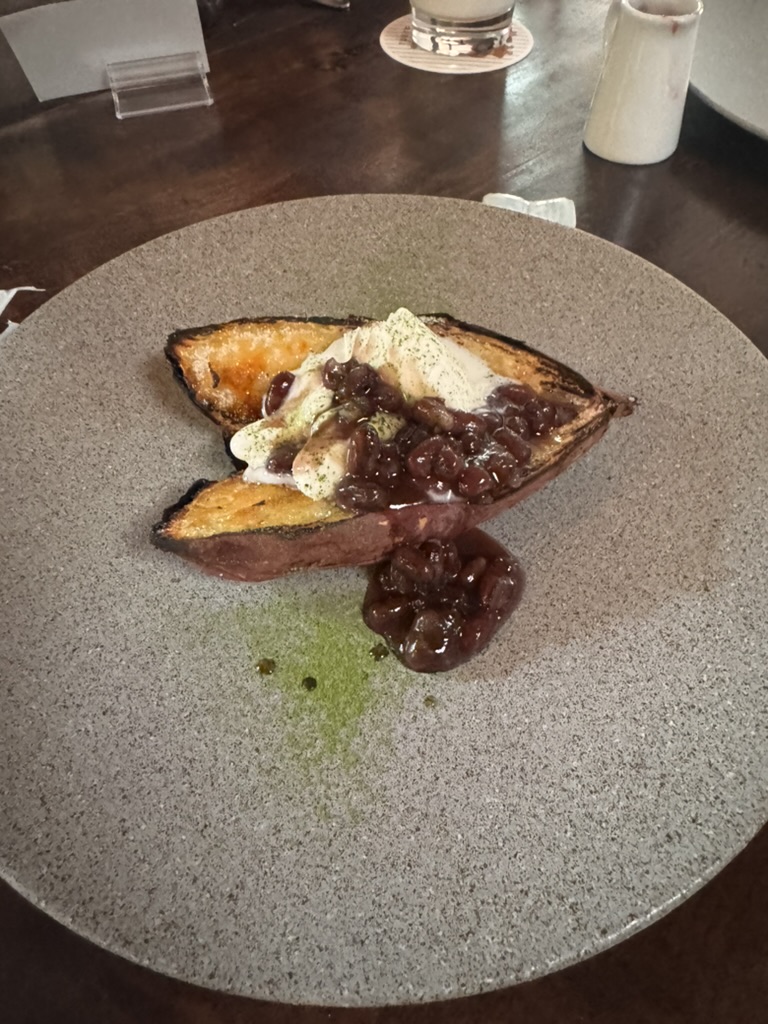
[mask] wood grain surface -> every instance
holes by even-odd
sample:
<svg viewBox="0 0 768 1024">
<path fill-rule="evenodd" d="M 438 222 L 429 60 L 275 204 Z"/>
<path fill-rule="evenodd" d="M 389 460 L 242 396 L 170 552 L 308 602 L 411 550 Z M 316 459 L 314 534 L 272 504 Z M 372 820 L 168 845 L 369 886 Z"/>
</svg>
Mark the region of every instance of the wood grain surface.
<svg viewBox="0 0 768 1024">
<path fill-rule="evenodd" d="M 508 71 L 468 76 L 434 75 L 405 68 L 386 57 L 378 46 L 379 30 L 408 9 L 403 0 L 354 0 L 348 12 L 285 0 L 237 0 L 226 5 L 208 32 L 214 107 L 118 122 L 108 92 L 39 105 L 0 35 L 0 288 L 34 283 L 47 291 L 18 295 L 6 315 L 19 321 L 51 295 L 104 262 L 153 237 L 211 216 L 282 200 L 335 193 L 398 192 L 480 199 L 486 192 L 503 191 L 534 199 L 563 195 L 575 199 L 579 227 L 625 247 L 667 271 L 707 299 L 768 355 L 768 142 L 746 133 L 689 93 L 680 147 L 670 161 L 639 169 L 606 163 L 585 151 L 580 138 L 599 64 L 605 0 L 519 0 L 518 16 L 535 35 L 532 55 Z M 494 994 L 422 1007 L 346 1010 L 277 1006 L 199 990 L 128 963 L 68 932 L 0 883 L 0 1021 L 11 1024 L 159 1022 L 301 1024 L 409 1024 L 511 1022 L 615 1024 L 731 1024 L 768 1021 L 768 829 L 764 831 L 704 889 L 661 921 L 603 954 L 551 976 Z"/>
</svg>

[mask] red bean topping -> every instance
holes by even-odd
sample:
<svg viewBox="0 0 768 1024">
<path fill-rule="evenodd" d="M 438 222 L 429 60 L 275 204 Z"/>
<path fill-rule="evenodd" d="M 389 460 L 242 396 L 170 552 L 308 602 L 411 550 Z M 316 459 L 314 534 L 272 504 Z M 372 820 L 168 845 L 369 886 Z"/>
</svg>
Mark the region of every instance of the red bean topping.
<svg viewBox="0 0 768 1024">
<path fill-rule="evenodd" d="M 397 483 L 400 478 L 401 472 L 401 465 L 399 455 L 394 445 L 387 444 L 381 446 L 379 457 L 375 467 L 375 480 L 383 486 L 389 489 L 393 488 Z"/>
<path fill-rule="evenodd" d="M 446 407 L 444 400 L 434 397 L 423 397 L 415 402 L 411 408 L 411 415 L 414 421 L 435 429 L 446 432 L 450 431 L 454 424 L 454 413 Z"/>
<path fill-rule="evenodd" d="M 381 588 L 384 593 L 412 594 L 416 590 L 413 580 L 407 576 L 396 566 L 391 561 L 380 563 L 377 579 Z"/>
<path fill-rule="evenodd" d="M 375 511 L 386 507 L 388 503 L 388 495 L 383 487 L 374 482 L 347 475 L 339 484 L 336 491 L 336 502 L 342 508 L 349 511 Z"/>
<path fill-rule="evenodd" d="M 329 358 L 323 366 L 322 376 L 323 384 L 328 390 L 335 391 L 342 384 L 346 377 L 349 367 L 349 363 L 341 363 L 333 358 Z"/>
<path fill-rule="evenodd" d="M 515 575 L 510 570 L 509 564 L 502 559 L 496 558 L 490 564 L 479 581 L 477 591 L 478 600 L 481 607 L 488 610 L 492 614 L 496 614 L 515 594 L 518 583 Z"/>
<path fill-rule="evenodd" d="M 407 665 L 416 671 L 439 671 L 441 666 L 447 661 L 451 661 L 460 655 L 461 620 L 453 609 L 445 608 L 429 608 L 421 611 L 415 616 L 403 642 L 403 659 Z"/>
<path fill-rule="evenodd" d="M 338 418 L 341 423 L 346 424 L 357 423 L 359 420 L 369 418 L 375 410 L 375 404 L 373 399 L 368 395 L 359 395 L 346 401 L 338 407 Z"/>
<path fill-rule="evenodd" d="M 482 650 L 489 642 L 497 628 L 494 618 L 481 612 L 467 617 L 463 623 L 460 644 L 461 650 L 466 654 L 472 654 L 476 651 Z"/>
<path fill-rule="evenodd" d="M 525 465 L 530 461 L 531 453 L 530 445 L 518 435 L 514 433 L 507 427 L 502 427 L 494 433 L 493 438 L 497 442 L 512 455 L 518 465 Z"/>
<path fill-rule="evenodd" d="M 567 402 L 553 402 L 536 395 L 529 387 L 511 381 L 492 392 L 486 409 L 472 412 L 448 408 L 442 399 L 426 395 L 409 406 L 398 389 L 382 379 L 372 366 L 352 360 L 342 363 L 329 358 L 323 368 L 323 383 L 333 390 L 337 413 L 335 419 L 324 427 L 334 437 L 351 437 L 347 471 L 337 490 L 339 504 L 348 509 L 373 510 L 392 504 L 423 500 L 463 500 L 486 505 L 518 486 L 522 477 L 520 468 L 530 463 L 532 443 L 576 416 L 576 409 Z M 378 411 L 397 413 L 407 420 L 390 443 L 382 444 L 368 421 Z"/>
<path fill-rule="evenodd" d="M 424 553 L 417 548 L 400 547 L 392 555 L 392 566 L 415 584 L 428 585 L 436 576 L 434 565 Z"/>
<path fill-rule="evenodd" d="M 289 474 L 292 468 L 293 462 L 299 450 L 299 445 L 295 444 L 285 444 L 279 446 L 272 451 L 266 462 L 265 467 L 270 473 L 279 474 Z"/>
<path fill-rule="evenodd" d="M 458 480 L 457 489 L 459 494 L 470 499 L 476 498 L 489 492 L 493 487 L 493 479 L 486 469 L 478 465 L 469 465 L 464 470 Z"/>
<path fill-rule="evenodd" d="M 371 603 L 364 607 L 364 620 L 367 626 L 376 633 L 383 636 L 387 639 L 392 639 L 409 629 L 415 613 L 412 601 L 407 596 L 393 595 Z"/>
<path fill-rule="evenodd" d="M 444 444 L 440 437 L 428 437 L 412 449 L 406 460 L 406 466 L 409 473 L 416 479 L 425 479 L 432 475 L 434 461 Z"/>
<path fill-rule="evenodd" d="M 348 393 L 352 396 L 367 395 L 375 391 L 379 382 L 379 378 L 377 372 L 369 364 L 359 364 L 350 371 L 347 377 L 346 386 Z"/>
<path fill-rule="evenodd" d="M 432 470 L 435 476 L 442 481 L 451 482 L 457 479 L 465 467 L 465 462 L 454 445 L 445 440 L 433 459 Z"/>
<path fill-rule="evenodd" d="M 527 418 L 520 412 L 514 412 L 504 417 L 504 425 L 513 433 L 525 440 L 531 438 L 531 429 Z"/>
<path fill-rule="evenodd" d="M 486 468 L 492 475 L 498 486 L 498 490 L 503 493 L 510 491 L 520 484 L 521 474 L 518 468 L 516 460 L 509 454 L 505 452 L 493 452 L 486 460 L 485 464 Z"/>
<path fill-rule="evenodd" d="M 370 436 L 373 432 L 366 425 L 358 425 L 350 433 L 346 465 L 347 474 L 352 476 L 365 477 L 369 463 L 370 447 Z"/>
<path fill-rule="evenodd" d="M 486 440 L 483 436 L 471 431 L 467 431 L 461 435 L 460 440 L 461 449 L 463 454 L 468 457 L 473 457 L 481 454 L 484 449 L 486 444 Z"/>
<path fill-rule="evenodd" d="M 524 413 L 529 423 L 531 430 L 534 435 L 540 436 L 547 433 L 554 426 L 555 420 L 555 409 L 552 403 L 543 400 L 533 399 L 527 403 L 524 409 Z"/>
<path fill-rule="evenodd" d="M 364 618 L 369 627 L 381 635 L 400 660 L 411 669 L 424 672 L 443 671 L 463 663 L 484 647 L 518 604 L 522 590 L 523 575 L 519 565 L 494 541 L 480 530 L 472 530 L 454 542 L 431 539 L 418 546 L 397 548 L 390 561 L 381 563 L 372 570 L 364 605 Z"/>
<path fill-rule="evenodd" d="M 372 396 L 377 409 L 385 412 L 396 413 L 402 410 L 403 404 L 403 398 L 400 392 L 396 388 L 382 381 L 381 380 Z"/>
<path fill-rule="evenodd" d="M 480 554 L 466 562 L 461 570 L 459 578 L 462 584 L 467 588 L 474 585 L 484 573 L 487 566 L 487 559 Z"/>
<path fill-rule="evenodd" d="M 288 371 L 283 371 L 272 378 L 264 397 L 263 401 L 262 410 L 263 416 L 269 416 L 276 412 L 282 404 L 295 379 L 295 375 Z"/>
<path fill-rule="evenodd" d="M 480 414 L 486 427 L 487 432 L 491 434 L 504 425 L 504 420 L 501 412 L 494 410 L 487 410 Z"/>
<path fill-rule="evenodd" d="M 526 385 L 511 382 L 499 386 L 492 395 L 489 404 L 493 406 L 501 405 L 514 406 L 520 408 L 524 407 L 527 402 L 535 398 L 535 394 L 531 388 Z"/>
<path fill-rule="evenodd" d="M 402 457 L 405 458 L 410 451 L 429 436 L 429 431 L 424 427 L 409 421 L 398 432 L 395 437 L 394 441 Z"/>
</svg>

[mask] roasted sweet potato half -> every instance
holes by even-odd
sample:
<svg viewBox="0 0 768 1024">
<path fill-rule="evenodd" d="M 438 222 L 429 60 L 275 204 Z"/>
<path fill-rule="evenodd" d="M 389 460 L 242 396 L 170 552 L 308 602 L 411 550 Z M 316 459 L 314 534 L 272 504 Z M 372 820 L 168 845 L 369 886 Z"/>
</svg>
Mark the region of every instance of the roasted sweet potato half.
<svg viewBox="0 0 768 1024">
<path fill-rule="evenodd" d="M 436 334 L 447 336 L 482 358 L 495 373 L 530 386 L 538 395 L 572 404 L 574 418 L 537 444 L 518 486 L 491 504 L 419 502 L 372 512 L 348 512 L 327 501 L 313 501 L 290 487 L 245 483 L 239 473 L 217 482 L 199 481 L 170 509 L 153 529 L 153 543 L 188 560 L 207 573 L 235 580 L 257 582 L 305 569 L 373 564 L 402 544 L 418 544 L 430 537 L 450 539 L 500 514 L 552 480 L 600 439 L 613 417 L 631 413 L 632 400 L 597 388 L 575 371 L 517 341 L 442 315 L 422 318 Z M 278 318 L 236 322 L 172 334 L 165 351 L 176 373 L 196 404 L 228 435 L 259 416 L 263 394 L 275 373 L 297 368 L 309 352 L 321 352 L 344 331 L 363 322 Z"/>
</svg>

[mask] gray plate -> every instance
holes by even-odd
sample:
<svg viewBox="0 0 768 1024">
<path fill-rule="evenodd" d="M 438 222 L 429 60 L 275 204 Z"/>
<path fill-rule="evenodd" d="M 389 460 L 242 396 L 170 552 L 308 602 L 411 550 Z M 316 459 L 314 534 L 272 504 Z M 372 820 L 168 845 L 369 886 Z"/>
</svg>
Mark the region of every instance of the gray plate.
<svg viewBox="0 0 768 1024">
<path fill-rule="evenodd" d="M 723 115 L 753 133 L 768 139 L 768 4 L 763 0 L 705 0 L 691 74 L 691 86 L 706 102 Z"/>
<path fill-rule="evenodd" d="M 506 986 L 589 955 L 646 925 L 697 888 L 744 845 L 768 811 L 768 697 L 765 683 L 768 562 L 764 513 L 768 499 L 768 364 L 736 329 L 691 291 L 632 255 L 578 231 L 462 201 L 396 196 L 311 199 L 229 215 L 164 237 L 111 262 L 47 303 L 4 345 L 0 409 L 3 617 L 0 865 L 11 883 L 49 913 L 102 945 L 163 972 L 222 989 L 289 1002 L 378 1004 L 428 1000 Z M 641 407 L 566 475 L 490 527 L 524 561 L 530 582 L 520 610 L 491 649 L 462 671 L 424 678 L 369 656 L 372 638 L 358 623 L 363 574 L 349 569 L 251 587 L 220 582 L 149 546 L 149 526 L 195 478 L 228 471 L 219 438 L 172 380 L 161 349 L 170 330 L 252 314 L 385 314 L 401 303 L 419 311 L 442 311 L 527 340 L 607 387 L 640 395 Z M 275 675 L 259 676 L 256 661 L 275 658 Z M 319 678 L 314 692 L 300 684 L 307 672 Z"/>
</svg>

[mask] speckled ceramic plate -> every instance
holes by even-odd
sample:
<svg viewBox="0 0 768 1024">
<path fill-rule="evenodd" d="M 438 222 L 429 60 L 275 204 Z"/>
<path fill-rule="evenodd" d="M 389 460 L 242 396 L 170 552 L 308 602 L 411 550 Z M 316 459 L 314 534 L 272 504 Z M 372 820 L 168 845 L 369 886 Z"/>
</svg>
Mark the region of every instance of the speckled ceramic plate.
<svg viewBox="0 0 768 1024">
<path fill-rule="evenodd" d="M 768 550 L 764 515 L 768 497 L 768 364 L 737 330 L 695 294 L 630 254 L 586 234 L 479 204 L 421 197 L 373 196 L 307 200 L 230 215 L 161 238 L 106 265 L 50 301 L 3 344 L 0 412 L 2 458 L 2 704 L 0 865 L 13 885 L 56 918 L 114 951 L 185 980 L 274 1000 L 323 1004 L 379 1004 L 429 1000 L 506 986 L 592 954 L 652 921 L 698 887 L 742 847 L 768 815 Z M 607 387 L 639 395 L 642 405 L 566 475 L 491 526 L 528 567 L 528 590 L 521 608 L 492 648 L 469 666 L 441 677 L 421 677 L 374 658 L 358 613 L 364 579 L 352 569 L 250 587 L 220 582 L 149 546 L 149 527 L 195 478 L 228 471 L 219 437 L 172 380 L 161 349 L 170 330 L 252 314 L 385 314 L 400 303 L 419 311 L 441 311 L 525 339 Z M 260 677 L 255 663 L 274 658 L 276 673 Z M 300 685 L 308 672 L 319 679 L 314 692 Z"/>
<path fill-rule="evenodd" d="M 754 133 L 768 139 L 768 4 L 763 0 L 705 0 L 692 68 L 691 86 L 710 105 L 731 120 Z"/>
</svg>

